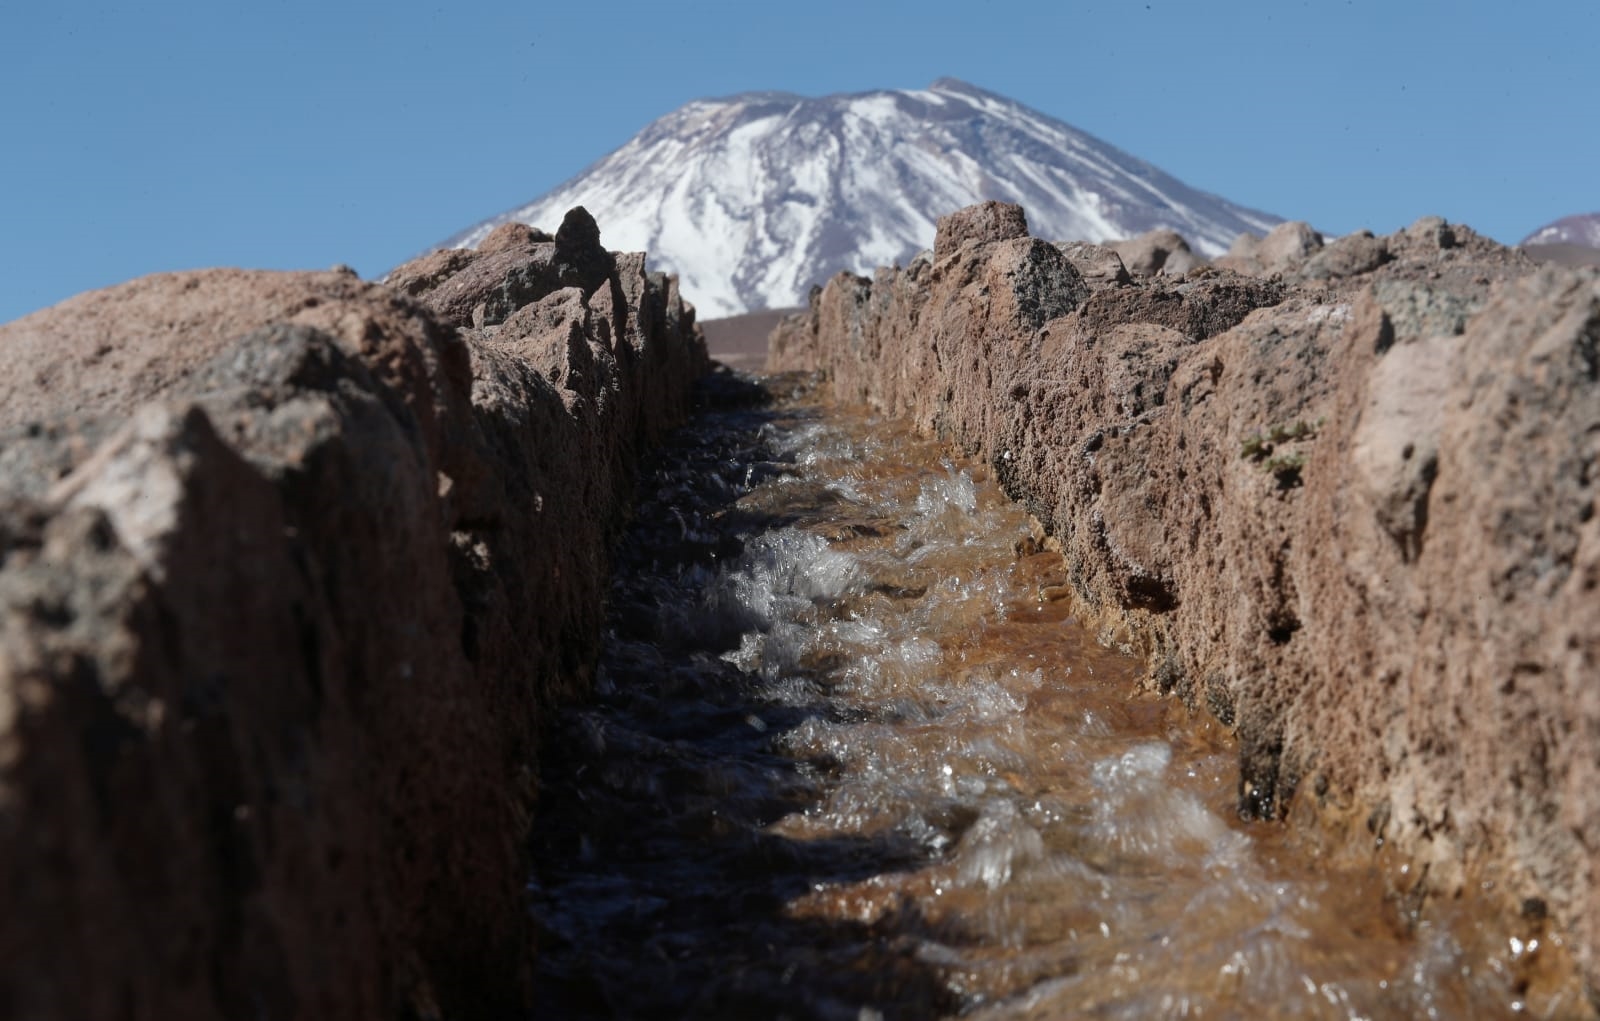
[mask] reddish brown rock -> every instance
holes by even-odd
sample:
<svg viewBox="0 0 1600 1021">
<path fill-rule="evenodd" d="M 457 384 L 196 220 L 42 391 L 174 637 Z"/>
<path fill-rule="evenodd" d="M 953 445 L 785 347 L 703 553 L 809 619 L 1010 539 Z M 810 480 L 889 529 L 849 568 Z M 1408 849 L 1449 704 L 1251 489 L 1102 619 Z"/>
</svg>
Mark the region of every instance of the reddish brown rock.
<svg viewBox="0 0 1600 1021">
<path fill-rule="evenodd" d="M 1423 216 L 1391 239 L 1391 247 L 1397 251 L 1418 255 L 1424 255 L 1458 246 L 1457 229 L 1440 216 Z M 1470 238 L 1477 237 L 1473 232 L 1467 231 Z"/>
<path fill-rule="evenodd" d="M 1017 297 L 1003 293 L 1016 242 L 966 248 L 938 265 L 834 280 L 774 334 L 770 367 L 822 369 L 837 395 L 900 414 L 981 454 L 1059 542 L 1084 619 L 1098 622 L 1103 639 L 1147 656 L 1151 686 L 1207 708 L 1239 733 L 1242 809 L 1257 816 L 1286 816 L 1342 840 L 1343 853 L 1414 865 L 1394 889 L 1405 900 L 1491 888 L 1507 907 L 1507 931 L 1538 934 L 1547 909 L 1592 987 L 1600 974 L 1600 881 L 1592 848 L 1600 845 L 1600 661 L 1600 530 L 1594 510 L 1600 484 L 1600 274 L 1546 271 L 1460 227 L 1432 219 L 1385 238 L 1355 237 L 1323 262 L 1328 276 L 1307 286 L 1219 272 L 1095 291 L 1045 322 L 1014 316 Z M 1319 258 L 1309 233 L 1289 227 L 1268 248 L 1272 265 L 1303 268 Z"/>
<path fill-rule="evenodd" d="M 1314 253 L 1295 273 L 1303 281 L 1335 280 L 1354 277 L 1371 272 L 1391 260 L 1387 240 L 1374 237 L 1370 231 L 1360 231 L 1337 239 Z"/>
<path fill-rule="evenodd" d="M 394 269 L 385 283 L 419 299 L 448 324 L 464 327 L 496 326 L 518 309 L 564 287 L 576 287 L 591 293 L 612 275 L 614 255 L 601 247 L 598 226 L 582 206 L 569 211 L 553 241 L 545 233 L 517 224 L 502 225 L 477 251 L 451 250 L 435 252 Z"/>
<path fill-rule="evenodd" d="M 11 1016 L 46 1018 L 514 1016 L 530 1009 L 531 932 L 523 901 L 536 734 L 547 707 L 585 686 L 598 641 L 607 545 L 621 524 L 637 453 L 686 410 L 688 383 L 707 363 L 692 317 L 669 280 L 616 273 L 596 280 L 595 234 L 583 230 L 555 265 L 592 285 L 557 292 L 495 335 L 458 332 L 405 293 L 338 274 L 210 272 L 159 275 L 95 293 L 0 328 L 4 413 L 0 449 L 0 884 L 7 908 L 0 916 L 0 1001 Z M 484 257 L 431 256 L 408 278 L 414 291 L 511 301 L 500 282 L 544 273 L 540 241 L 527 239 Z M 503 272 L 477 293 L 454 282 L 491 258 Z"/>
<path fill-rule="evenodd" d="M 1267 276 L 1292 270 L 1324 246 L 1323 237 L 1304 222 L 1293 221 L 1278 224 L 1263 239 L 1247 233 L 1239 236 L 1227 255 L 1216 260 L 1216 266 L 1247 274 Z"/>
<path fill-rule="evenodd" d="M 1081 241 L 1058 242 L 1056 246 L 1092 288 L 1097 290 L 1109 287 L 1120 287 L 1131 283 L 1132 279 L 1116 250 L 1110 247 Z"/>
<path fill-rule="evenodd" d="M 1112 242 L 1108 246 L 1118 253 L 1128 272 L 1135 278 L 1149 278 L 1163 273 L 1178 277 L 1200 263 L 1185 238 L 1172 230 L 1160 229 L 1146 232 L 1135 238 Z M 1168 271 L 1169 260 L 1173 265 Z"/>
<path fill-rule="evenodd" d="M 1209 265 L 1206 260 L 1199 255 L 1191 251 L 1174 251 L 1168 255 L 1162 264 L 1160 271 L 1162 275 L 1170 277 L 1182 277 L 1187 275 L 1192 271 Z"/>
<path fill-rule="evenodd" d="M 479 252 L 467 249 L 446 249 L 433 252 L 412 261 L 393 271 L 385 278 L 384 283 L 390 287 L 408 295 L 415 296 L 431 291 L 479 258 Z"/>
<path fill-rule="evenodd" d="M 1324 246 L 1324 237 L 1304 222 L 1292 221 L 1275 226 L 1261 241 L 1256 253 L 1265 273 L 1271 273 L 1286 270 L 1303 261 Z"/>
<path fill-rule="evenodd" d="M 1549 903 L 1569 929 L 1591 979 L 1600 969 L 1600 894 L 1592 850 L 1600 825 L 1600 697 L 1594 684 L 1600 662 L 1600 530 L 1594 515 L 1600 428 L 1600 274 L 1545 271 L 1503 285 L 1461 331 L 1451 319 L 1351 357 L 1370 367 L 1341 403 L 1341 427 L 1329 433 L 1358 486 L 1319 482 L 1310 526 L 1330 541 L 1316 555 L 1311 597 L 1326 620 L 1313 651 L 1336 661 L 1327 683 L 1349 685 L 1340 699 L 1308 692 L 1304 722 L 1321 747 L 1310 765 L 1346 780 L 1359 802 L 1382 807 L 1380 835 L 1419 851 L 1446 883 L 1462 882 L 1462 864 L 1489 858 L 1509 861 L 1513 894 Z M 1382 339 L 1395 325 L 1392 294 L 1359 310 L 1365 338 Z M 1360 627 L 1367 639 L 1340 659 L 1332 656 L 1337 638 Z M 1310 743 L 1290 728 L 1290 745 Z M 1381 721 L 1385 728 L 1378 740 L 1368 728 Z"/>
<path fill-rule="evenodd" d="M 782 316 L 772 330 L 767 342 L 766 367 L 788 371 L 816 372 L 823 353 L 817 337 L 820 324 L 819 305 L 823 287 L 814 286 L 809 295 L 809 306 L 807 310 Z"/>
<path fill-rule="evenodd" d="M 476 251 L 482 256 L 506 250 L 527 250 L 540 243 L 554 242 L 555 238 L 543 231 L 520 222 L 512 221 L 495 228 L 477 247 Z"/>
<path fill-rule="evenodd" d="M 1089 336 L 1125 323 L 1147 323 L 1165 326 L 1193 339 L 1203 339 L 1232 328 L 1254 310 L 1280 302 L 1288 291 L 1282 284 L 1228 274 L 1219 274 L 1181 282 L 1158 278 L 1139 286 L 1095 293 L 1086 300 L 1079 312 L 1077 322 Z"/>
<path fill-rule="evenodd" d="M 980 244 L 1026 237 L 1028 232 L 1025 214 L 1020 205 L 992 201 L 969 207 L 941 218 L 937 221 L 934 255 L 937 261 L 956 253 L 967 242 Z"/>
</svg>

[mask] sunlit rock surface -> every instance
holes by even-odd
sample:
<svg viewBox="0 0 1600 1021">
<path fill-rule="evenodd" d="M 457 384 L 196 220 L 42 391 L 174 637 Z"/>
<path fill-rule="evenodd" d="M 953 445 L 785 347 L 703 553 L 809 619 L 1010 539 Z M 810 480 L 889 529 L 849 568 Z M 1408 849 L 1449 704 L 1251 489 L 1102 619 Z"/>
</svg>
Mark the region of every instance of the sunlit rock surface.
<svg viewBox="0 0 1600 1021">
<path fill-rule="evenodd" d="M 1565 931 L 1591 984 L 1600 976 L 1600 881 L 1592 867 L 1600 836 L 1600 525 L 1594 510 L 1600 475 L 1600 278 L 1594 271 L 1547 270 L 1458 226 L 1431 217 L 1385 238 L 1355 237 L 1328 246 L 1291 226 L 1237 251 L 1268 279 L 1207 267 L 1133 286 L 1099 287 L 1085 299 L 1062 277 L 1055 298 L 1073 307 L 1042 323 L 1015 316 L 1019 241 L 978 244 L 866 279 L 841 274 L 773 334 L 771 366 L 823 370 L 836 396 L 896 415 L 978 453 L 1061 543 L 1080 613 L 1106 640 L 1144 656 L 1151 686 L 1209 710 L 1238 733 L 1244 811 L 1316 819 L 1350 855 L 1394 863 L 1398 897 L 1492 888 L 1510 914 Z"/>
</svg>

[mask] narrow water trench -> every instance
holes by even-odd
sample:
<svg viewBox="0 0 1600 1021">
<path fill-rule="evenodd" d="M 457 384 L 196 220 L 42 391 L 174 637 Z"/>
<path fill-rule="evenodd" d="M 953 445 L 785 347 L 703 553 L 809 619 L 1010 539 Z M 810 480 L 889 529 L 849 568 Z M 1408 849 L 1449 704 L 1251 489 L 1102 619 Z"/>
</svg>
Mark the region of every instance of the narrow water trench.
<svg viewBox="0 0 1600 1021">
<path fill-rule="evenodd" d="M 547 737 L 531 894 L 540 936 L 541 999 L 548 1017 L 928 1018 L 1203 1017 L 1363 1018 L 1494 1017 L 1518 1013 L 1515 948 L 1468 913 L 1402 926 L 1373 875 L 1327 873 L 1288 854 L 1275 828 L 1237 820 L 1235 751 L 1222 729 L 1173 703 L 1136 693 L 1140 664 L 1102 649 L 1071 619 L 1058 557 L 1028 552 L 1028 523 L 981 469 L 893 423 L 809 404 L 801 389 L 764 406 L 730 400 L 750 385 L 725 378 L 711 388 L 721 396 L 657 462 L 617 565 L 604 660 L 592 702 L 563 712 Z"/>
</svg>

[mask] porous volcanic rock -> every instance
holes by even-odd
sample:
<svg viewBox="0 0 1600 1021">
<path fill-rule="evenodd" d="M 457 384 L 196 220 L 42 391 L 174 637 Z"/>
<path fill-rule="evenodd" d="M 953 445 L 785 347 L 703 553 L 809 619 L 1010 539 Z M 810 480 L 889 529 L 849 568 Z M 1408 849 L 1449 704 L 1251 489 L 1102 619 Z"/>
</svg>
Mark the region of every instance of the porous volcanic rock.
<svg viewBox="0 0 1600 1021">
<path fill-rule="evenodd" d="M 1526 257 L 1433 217 L 1382 239 L 1359 235 L 1324 249 L 1309 228 L 1286 227 L 1248 249 L 1282 276 L 1267 280 L 1216 269 L 1080 294 L 1069 276 L 1055 275 L 1051 319 L 1015 317 L 1020 295 L 1005 293 L 1023 240 L 967 245 L 946 261 L 833 280 L 773 333 L 769 367 L 822 370 L 837 396 L 905 416 L 983 456 L 1059 545 L 1084 618 L 1108 641 L 1146 656 L 1151 686 L 1208 709 L 1240 737 L 1240 810 L 1260 818 L 1289 815 L 1350 853 L 1395 863 L 1394 894 L 1407 903 L 1491 887 L 1507 906 L 1507 928 L 1529 936 L 1556 922 L 1592 990 L 1600 976 L 1600 759 L 1600 522 L 1595 513 L 1600 477 L 1600 273 L 1536 269 Z"/>
<path fill-rule="evenodd" d="M 552 242 L 556 239 L 544 231 L 519 222 L 512 222 L 501 225 L 493 230 L 475 250 L 480 254 L 491 254 L 504 250 L 531 249 L 534 244 Z M 444 249 L 459 253 L 470 251 L 465 249 Z"/>
<path fill-rule="evenodd" d="M 1339 238 L 1310 256 L 1296 274 L 1306 281 L 1348 278 L 1371 272 L 1391 259 L 1386 240 L 1374 237 L 1370 231 L 1360 231 Z"/>
<path fill-rule="evenodd" d="M 1109 287 L 1119 287 L 1131 283 L 1132 279 L 1116 250 L 1108 246 L 1081 241 L 1057 242 L 1057 247 L 1091 287 L 1098 290 Z"/>
<path fill-rule="evenodd" d="M 1111 242 L 1107 246 L 1117 252 L 1129 273 L 1135 278 L 1147 278 L 1162 274 L 1181 276 L 1193 267 L 1201 264 L 1201 260 L 1193 253 L 1186 239 L 1172 230 L 1159 229 L 1146 232 L 1134 238 Z"/>
<path fill-rule="evenodd" d="M 585 687 L 597 649 L 608 544 L 620 529 L 636 455 L 686 411 L 689 384 L 707 365 L 693 315 L 670 280 L 643 275 L 643 258 L 602 252 L 595 232 L 580 228 L 551 243 L 523 233 L 490 254 L 439 253 L 404 268 L 394 289 L 342 273 L 196 272 L 158 275 L 86 295 L 0 328 L 0 884 L 7 908 L 0 916 L 0 1001 L 9 1017 L 83 1019 L 514 1016 L 530 1008 L 531 931 L 524 903 L 536 735 L 549 704 Z M 443 294 L 442 308 L 497 308 L 526 329 L 464 332 L 413 296 Z M 568 283 L 534 299 L 507 281 Z"/>
<path fill-rule="evenodd" d="M 1304 222 L 1292 221 L 1277 225 L 1263 239 L 1248 233 L 1240 234 L 1226 255 L 1215 260 L 1215 266 L 1249 274 L 1268 276 L 1293 269 L 1323 247 L 1323 236 Z"/>
<path fill-rule="evenodd" d="M 936 225 L 936 237 L 933 253 L 935 260 L 941 260 L 956 253 L 964 243 L 972 242 L 980 244 L 1029 236 L 1024 209 L 1019 204 L 991 201 L 968 207 L 939 218 Z"/>
<path fill-rule="evenodd" d="M 612 254 L 600 246 L 598 225 L 582 206 L 570 210 L 552 241 L 544 232 L 505 224 L 495 232 L 493 245 L 473 251 L 454 249 L 434 253 L 392 270 L 386 279 L 387 285 L 419 298 L 442 320 L 457 327 L 480 327 L 499 324 L 518 309 L 564 287 L 577 287 L 588 293 L 598 289 L 612 271 Z"/>
</svg>

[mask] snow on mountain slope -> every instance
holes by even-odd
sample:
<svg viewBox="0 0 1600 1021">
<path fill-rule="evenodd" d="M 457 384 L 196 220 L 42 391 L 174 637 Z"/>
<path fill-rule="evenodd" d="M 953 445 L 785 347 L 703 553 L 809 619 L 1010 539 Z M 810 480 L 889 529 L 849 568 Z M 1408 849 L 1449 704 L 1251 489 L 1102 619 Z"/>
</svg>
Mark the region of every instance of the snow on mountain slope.
<svg viewBox="0 0 1600 1021">
<path fill-rule="evenodd" d="M 1523 245 L 1539 245 L 1564 244 L 1600 248 L 1600 212 L 1563 217 L 1533 232 L 1520 243 Z"/>
<path fill-rule="evenodd" d="M 706 318 L 802 304 L 811 285 L 845 269 L 865 273 L 878 265 L 904 261 L 933 242 L 937 217 L 978 201 L 997 198 L 1023 204 L 1036 237 L 1109 241 L 1160 227 L 1178 230 L 1204 255 L 1222 254 L 1241 231 L 1265 232 L 1279 220 L 1189 187 L 1154 167 L 1070 126 L 1001 96 L 952 79 L 940 79 L 927 90 L 875 92 L 813 99 L 771 92 L 692 102 L 652 123 L 628 143 L 542 198 L 473 227 L 446 242 L 446 246 L 476 246 L 496 225 L 515 220 L 553 230 L 569 207 L 583 204 L 601 225 L 607 248 L 649 251 L 652 268 L 678 273 L 684 293 Z"/>
</svg>

